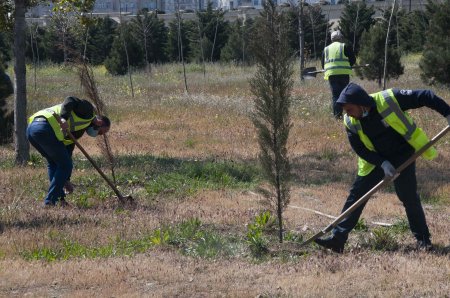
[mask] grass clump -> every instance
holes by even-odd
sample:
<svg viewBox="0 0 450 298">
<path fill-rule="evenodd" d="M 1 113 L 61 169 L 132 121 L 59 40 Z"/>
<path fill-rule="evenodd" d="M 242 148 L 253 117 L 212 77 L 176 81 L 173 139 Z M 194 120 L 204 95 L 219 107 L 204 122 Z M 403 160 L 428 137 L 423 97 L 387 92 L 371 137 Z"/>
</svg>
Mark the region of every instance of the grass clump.
<svg viewBox="0 0 450 298">
<path fill-rule="evenodd" d="M 405 218 L 400 218 L 402 219 L 398 219 L 390 228 L 394 234 L 400 234 L 408 232 L 410 229 L 408 220 Z"/>
<path fill-rule="evenodd" d="M 50 262 L 60 260 L 66 260 L 72 258 L 101 258 L 125 255 L 129 256 L 134 254 L 143 252 L 150 248 L 152 244 L 147 237 L 133 240 L 124 240 L 117 237 L 114 241 L 102 246 L 89 246 L 67 239 L 62 239 L 59 246 L 55 247 L 44 247 L 22 252 L 22 256 L 27 260 L 44 260 Z"/>
<path fill-rule="evenodd" d="M 154 234 L 152 239 L 153 243 L 165 244 L 179 248 L 182 253 L 189 256 L 205 258 L 214 258 L 220 256 L 232 256 L 235 252 L 235 248 L 238 244 L 239 240 L 234 237 L 225 237 L 216 232 L 212 229 L 209 229 L 202 225 L 201 221 L 197 218 L 193 218 L 182 222 L 175 226 L 163 228 L 158 231 Z"/>
<path fill-rule="evenodd" d="M 175 196 L 189 196 L 194 194 L 201 189 L 243 188 L 249 188 L 256 184 L 258 177 L 257 168 L 228 162 L 224 163 L 212 162 L 187 162 L 172 171 L 157 175 L 151 180 L 145 184 L 145 188 L 150 196 L 162 194 L 172 194 Z"/>
<path fill-rule="evenodd" d="M 360 218 L 357 223 L 354 229 L 357 231 L 366 231 L 368 230 L 368 226 L 365 220 L 363 219 L 365 218 Z"/>
<path fill-rule="evenodd" d="M 398 249 L 399 245 L 397 240 L 395 234 L 392 229 L 384 227 L 380 227 L 373 230 L 369 239 L 369 243 L 368 243 L 371 248 L 375 250 L 388 251 L 394 251 Z"/>
</svg>

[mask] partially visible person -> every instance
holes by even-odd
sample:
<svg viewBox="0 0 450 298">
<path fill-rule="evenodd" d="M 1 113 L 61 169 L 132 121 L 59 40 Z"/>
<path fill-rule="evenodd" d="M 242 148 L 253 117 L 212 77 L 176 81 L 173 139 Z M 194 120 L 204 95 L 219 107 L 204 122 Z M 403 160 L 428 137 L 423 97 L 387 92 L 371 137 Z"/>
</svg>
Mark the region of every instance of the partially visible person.
<svg viewBox="0 0 450 298">
<path fill-rule="evenodd" d="M 70 181 L 73 166 L 72 157 L 72 153 L 75 145 L 65 132 L 70 131 L 76 140 L 86 132 L 89 136 L 94 137 L 105 134 L 109 131 L 111 124 L 110 120 L 105 116 L 99 116 L 95 115 L 93 106 L 89 101 L 71 96 L 65 99 L 63 103 L 37 112 L 30 117 L 28 122 L 27 135 L 28 140 L 47 161 L 48 165 L 48 175 L 50 183 L 49 189 L 44 201 L 44 205 L 52 206 L 59 202 L 61 205 L 65 205 L 65 193 L 69 193 L 73 191 L 73 186 Z"/>
<path fill-rule="evenodd" d="M 13 85 L 9 77 L 6 72 L 0 60 L 0 144 L 8 143 L 12 141 L 12 134 L 14 122 L 13 113 L 7 110 L 7 106 L 6 99 L 14 93 Z"/>
<path fill-rule="evenodd" d="M 356 84 L 350 83 L 342 92 L 337 102 L 345 110 L 344 122 L 351 147 L 358 156 L 358 173 L 342 210 L 342 213 L 369 191 L 385 177 L 393 178 L 397 174 L 396 169 L 406 161 L 417 151 L 430 141 L 422 130 L 418 128 L 412 118 L 404 111 L 425 107 L 430 108 L 443 115 L 450 126 L 450 106 L 441 98 L 436 95 L 430 90 L 408 90 L 390 89 L 368 95 L 365 90 Z M 428 250 L 432 248 L 428 226 L 417 189 L 415 161 L 402 171 L 394 181 L 395 190 L 399 200 L 403 203 L 412 233 L 416 239 L 418 248 Z M 366 203 L 356 209 L 346 218 L 333 229 L 331 238 L 317 239 L 316 243 L 335 252 L 342 253 L 349 234 L 356 225 Z M 427 159 L 434 159 L 437 155 L 436 151 L 432 146 L 421 155 Z"/>
<path fill-rule="evenodd" d="M 325 71 L 324 79 L 329 81 L 329 83 L 332 95 L 332 101 L 331 103 L 334 117 L 338 119 L 342 117 L 342 106 L 335 104 L 341 92 L 347 85 L 350 81 L 350 77 L 353 73 L 352 68 L 356 61 L 352 48 L 348 46 L 344 43 L 344 38 L 342 34 L 339 30 L 331 32 L 331 39 L 332 43 L 325 48 L 322 57 L 322 67 Z"/>
</svg>

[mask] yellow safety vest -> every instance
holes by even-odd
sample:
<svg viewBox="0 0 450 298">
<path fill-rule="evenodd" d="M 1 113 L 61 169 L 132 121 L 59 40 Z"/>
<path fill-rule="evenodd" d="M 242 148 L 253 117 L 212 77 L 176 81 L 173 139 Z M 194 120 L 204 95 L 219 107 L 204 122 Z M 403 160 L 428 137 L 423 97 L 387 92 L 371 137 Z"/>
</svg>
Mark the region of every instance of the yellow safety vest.
<svg viewBox="0 0 450 298">
<path fill-rule="evenodd" d="M 31 123 L 34 119 L 34 118 L 38 116 L 42 116 L 46 118 L 48 122 L 51 126 L 58 140 L 62 141 L 66 146 L 74 142 L 64 135 L 58 122 L 54 115 L 61 115 L 61 109 L 62 105 L 60 104 L 49 108 L 41 110 L 32 115 L 28 120 L 28 123 Z M 87 119 L 79 117 L 72 111 L 70 114 L 69 119 L 67 119 L 68 126 L 70 131 L 73 132 L 82 130 L 88 127 L 91 123 L 95 116 Z"/>
<path fill-rule="evenodd" d="M 340 75 L 345 74 L 350 75 L 353 73 L 348 57 L 344 53 L 344 49 L 345 43 L 334 42 L 328 46 L 324 50 L 324 64 L 325 74 L 324 79 L 327 80 L 330 75 Z"/>
<path fill-rule="evenodd" d="M 397 132 L 414 148 L 416 152 L 430 141 L 422 129 L 418 128 L 410 116 L 406 113 L 402 111 L 391 89 L 369 95 L 375 99 L 377 110 L 385 122 Z M 363 131 L 359 120 L 345 114 L 344 117 L 344 124 L 349 130 L 357 134 L 365 146 L 372 151 L 376 151 L 372 143 L 368 137 Z M 358 176 L 367 176 L 375 167 L 374 165 L 359 157 L 358 160 Z M 421 155 L 428 160 L 434 159 L 437 155 L 437 150 L 432 146 Z"/>
</svg>

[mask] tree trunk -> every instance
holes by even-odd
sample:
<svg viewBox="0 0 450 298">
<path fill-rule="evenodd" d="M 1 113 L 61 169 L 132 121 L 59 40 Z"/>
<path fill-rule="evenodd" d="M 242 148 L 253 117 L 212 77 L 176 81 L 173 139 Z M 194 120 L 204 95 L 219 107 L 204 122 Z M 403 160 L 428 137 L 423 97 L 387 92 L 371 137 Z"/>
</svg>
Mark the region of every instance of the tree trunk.
<svg viewBox="0 0 450 298">
<path fill-rule="evenodd" d="M 14 131 L 15 153 L 16 153 L 15 160 L 16 164 L 25 164 L 29 158 L 29 145 L 26 137 L 27 119 L 26 77 L 25 52 L 25 46 L 26 26 L 25 19 L 26 5 L 25 0 L 15 0 L 15 14 L 14 37 L 14 55 L 15 91 L 14 114 Z"/>
<path fill-rule="evenodd" d="M 303 1 L 305 0 L 299 0 L 299 4 L 298 23 L 299 45 L 300 73 L 300 78 L 302 82 L 304 79 L 302 74 L 303 72 L 305 60 L 304 53 L 304 38 L 303 17 Z"/>
<path fill-rule="evenodd" d="M 385 48 L 384 55 L 385 53 L 384 62 L 383 82 L 383 90 L 387 89 L 386 88 L 387 74 L 387 69 L 388 51 L 389 35 L 390 31 L 391 23 L 395 8 L 396 4 L 396 0 L 394 0 L 392 6 L 392 8 L 391 15 L 390 15 L 387 29 L 385 43 Z"/>
<path fill-rule="evenodd" d="M 181 15 L 179 7 L 179 0 L 177 2 L 177 13 L 178 29 L 178 33 L 179 49 L 179 53 L 181 60 L 183 68 L 183 72 L 185 87 L 185 93 L 188 94 L 188 88 L 187 81 L 185 64 L 183 52 L 183 45 L 181 33 Z"/>
</svg>

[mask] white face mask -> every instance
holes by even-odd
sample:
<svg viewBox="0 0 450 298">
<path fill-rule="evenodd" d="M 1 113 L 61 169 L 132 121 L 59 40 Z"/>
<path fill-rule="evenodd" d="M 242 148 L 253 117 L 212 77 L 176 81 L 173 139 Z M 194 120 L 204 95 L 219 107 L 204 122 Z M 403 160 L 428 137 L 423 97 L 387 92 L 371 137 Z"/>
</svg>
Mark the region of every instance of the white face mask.
<svg viewBox="0 0 450 298">
<path fill-rule="evenodd" d="M 362 109 L 362 113 L 361 118 L 367 117 L 369 115 L 369 111 L 363 108 L 360 109 Z"/>
<path fill-rule="evenodd" d="M 96 130 L 93 126 L 89 126 L 86 130 L 86 132 L 89 136 L 94 137 L 96 137 L 98 134 L 98 130 Z"/>
</svg>

